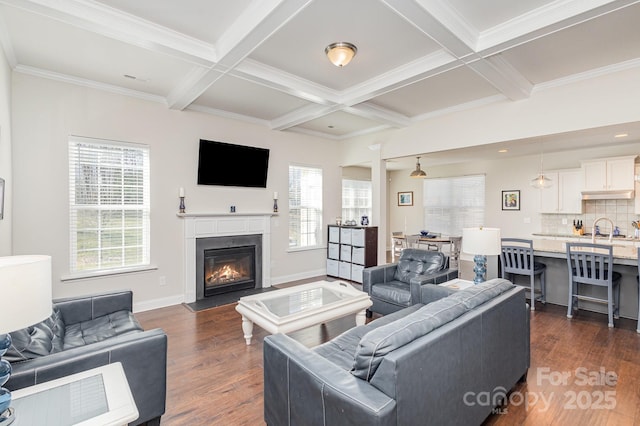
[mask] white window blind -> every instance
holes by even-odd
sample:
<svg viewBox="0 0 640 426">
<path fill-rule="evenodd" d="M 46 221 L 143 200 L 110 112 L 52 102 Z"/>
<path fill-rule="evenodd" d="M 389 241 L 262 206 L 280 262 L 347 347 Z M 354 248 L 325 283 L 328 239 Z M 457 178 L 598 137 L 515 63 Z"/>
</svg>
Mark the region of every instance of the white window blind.
<svg viewBox="0 0 640 426">
<path fill-rule="evenodd" d="M 342 221 L 355 220 L 358 224 L 363 215 L 367 215 L 371 224 L 372 215 L 372 185 L 370 181 L 342 179 Z"/>
<path fill-rule="evenodd" d="M 301 248 L 317 246 L 322 243 L 322 169 L 308 166 L 289 165 L 289 248 Z"/>
<path fill-rule="evenodd" d="M 149 148 L 145 145 L 132 144 L 78 137 L 70 137 L 69 144 L 70 232 L 71 251 L 70 256 L 70 272 L 110 270 L 135 266 L 150 265 L 149 247 L 150 212 L 149 169 Z"/>
<path fill-rule="evenodd" d="M 463 228 L 484 225 L 485 209 L 485 175 L 471 175 L 447 178 L 424 179 L 424 229 L 430 232 L 453 236 L 461 236 Z"/>
</svg>

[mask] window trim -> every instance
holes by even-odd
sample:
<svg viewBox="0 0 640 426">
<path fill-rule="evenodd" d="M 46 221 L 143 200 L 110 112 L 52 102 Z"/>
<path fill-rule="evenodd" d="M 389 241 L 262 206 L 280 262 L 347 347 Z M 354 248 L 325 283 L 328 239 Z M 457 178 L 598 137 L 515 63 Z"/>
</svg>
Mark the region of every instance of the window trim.
<svg viewBox="0 0 640 426">
<path fill-rule="evenodd" d="M 289 186 L 290 184 L 290 177 L 291 167 L 314 169 L 319 170 L 321 179 L 320 211 L 318 227 L 319 231 L 318 232 L 316 244 L 305 246 L 296 246 L 292 247 L 287 244 L 287 252 L 296 252 L 323 249 L 327 249 L 324 240 L 325 236 L 324 227 L 324 167 L 317 165 L 289 162 L 287 170 L 287 178 Z M 290 225 L 291 221 L 291 215 L 292 209 L 290 204 L 288 206 L 288 220 L 287 231 L 288 239 L 291 234 L 291 229 Z M 292 199 L 290 190 L 288 190 L 288 194 L 289 204 Z"/>
<path fill-rule="evenodd" d="M 68 259 L 69 273 L 62 276 L 60 280 L 64 281 L 105 276 L 156 269 L 158 267 L 151 264 L 151 206 L 150 195 L 151 191 L 150 174 L 150 146 L 145 144 L 118 141 L 114 140 L 70 135 L 68 139 L 68 160 L 69 170 L 68 190 L 69 198 L 68 202 L 69 214 L 69 254 Z M 77 215 L 74 224 L 74 216 L 78 209 L 73 198 L 76 190 L 74 167 L 80 165 L 79 161 L 72 162 L 72 153 L 78 144 L 85 144 L 97 146 L 109 146 L 117 148 L 129 148 L 143 151 L 146 162 L 142 168 L 143 176 L 142 190 L 143 194 L 143 202 L 130 210 L 141 211 L 143 216 L 142 237 L 143 263 L 125 266 L 104 267 L 93 269 L 77 269 Z M 87 207 L 100 211 L 100 204 L 92 204 Z M 127 247 L 123 244 L 120 248 L 124 250 Z"/>
</svg>

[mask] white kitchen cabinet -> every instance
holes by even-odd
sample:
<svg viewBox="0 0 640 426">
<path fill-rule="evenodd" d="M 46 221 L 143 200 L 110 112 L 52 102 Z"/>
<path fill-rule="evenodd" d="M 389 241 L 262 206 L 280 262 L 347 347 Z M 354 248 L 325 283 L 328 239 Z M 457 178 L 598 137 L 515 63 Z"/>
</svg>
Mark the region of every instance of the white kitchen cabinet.
<svg viewBox="0 0 640 426">
<path fill-rule="evenodd" d="M 551 181 L 551 187 L 540 190 L 540 213 L 551 213 L 558 214 L 562 213 L 573 214 L 582 214 L 582 199 L 581 192 L 583 185 L 582 181 L 583 175 L 581 169 L 568 169 L 555 171 L 545 172 L 545 175 L 549 177 Z"/>
<path fill-rule="evenodd" d="M 634 190 L 634 176 L 635 160 L 636 156 L 626 156 L 624 157 L 615 157 L 592 160 L 586 160 L 581 162 L 583 174 L 583 191 L 603 191 Z"/>
</svg>

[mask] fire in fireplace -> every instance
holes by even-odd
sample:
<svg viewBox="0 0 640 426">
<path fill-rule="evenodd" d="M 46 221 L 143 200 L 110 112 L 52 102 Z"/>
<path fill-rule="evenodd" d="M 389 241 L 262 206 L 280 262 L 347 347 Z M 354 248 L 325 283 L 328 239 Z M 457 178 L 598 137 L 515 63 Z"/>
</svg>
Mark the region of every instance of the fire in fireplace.
<svg viewBox="0 0 640 426">
<path fill-rule="evenodd" d="M 248 246 L 229 248 L 223 248 L 209 249 L 204 251 L 204 296 L 207 297 L 218 294 L 245 289 L 255 288 L 255 246 Z"/>
</svg>

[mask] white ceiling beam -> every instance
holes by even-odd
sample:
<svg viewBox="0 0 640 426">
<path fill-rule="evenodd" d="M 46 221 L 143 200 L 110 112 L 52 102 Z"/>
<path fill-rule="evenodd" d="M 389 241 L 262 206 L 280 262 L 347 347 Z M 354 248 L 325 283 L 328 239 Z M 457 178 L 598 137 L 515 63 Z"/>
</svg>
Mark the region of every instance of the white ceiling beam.
<svg viewBox="0 0 640 426">
<path fill-rule="evenodd" d="M 354 105 L 371 99 L 397 89 L 463 65 L 460 61 L 446 52 L 441 50 L 380 75 L 355 86 L 343 92 L 339 103 L 347 105 Z"/>
<path fill-rule="evenodd" d="M 327 115 L 345 108 L 343 105 L 332 105 L 328 106 L 311 104 L 297 109 L 288 114 L 286 114 L 271 121 L 271 130 L 284 130 L 298 125 Z"/>
<path fill-rule="evenodd" d="M 323 105 L 339 103 L 342 95 L 338 92 L 330 89 L 325 86 L 314 83 L 270 66 L 250 59 L 246 59 L 241 63 L 228 73 L 229 74 L 299 98 Z"/>
<path fill-rule="evenodd" d="M 513 47 L 603 15 L 640 2 L 640 0 L 566 0 L 557 2 L 553 2 L 519 16 L 514 19 L 502 23 L 480 34 L 477 45 L 477 52 L 485 56 L 497 53 Z"/>
<path fill-rule="evenodd" d="M 499 91 L 509 99 L 515 101 L 525 99 L 529 97 L 534 85 L 530 82 L 507 61 L 501 55 L 496 55 L 485 59 L 480 58 L 476 61 L 468 62 L 467 66 L 495 87 Z"/>
<path fill-rule="evenodd" d="M 407 8 L 406 3 L 410 4 L 413 9 L 420 7 L 423 13 L 413 10 L 411 15 L 403 16 L 409 21 L 430 36 L 447 51 L 451 52 L 474 71 L 491 84 L 508 98 L 514 100 L 524 99 L 530 95 L 533 85 L 528 81 L 514 68 L 502 58 L 483 59 L 481 55 L 477 55 L 477 48 L 479 32 L 469 24 L 453 9 L 438 0 L 416 0 L 416 2 L 404 2 L 400 0 L 385 0 L 389 3 Z"/>
<path fill-rule="evenodd" d="M 203 66 L 211 66 L 215 61 L 215 52 L 213 46 L 204 42 L 112 8 L 96 2 L 82 2 L 71 0 L 0 0 L 1 3 L 54 19 L 79 28 L 149 50 L 165 54 Z"/>
<path fill-rule="evenodd" d="M 409 1 L 405 0 L 382 0 L 385 4 L 397 14 L 411 24 L 420 31 L 440 45 L 454 56 L 460 58 L 472 53 L 477 42 L 477 33 L 456 14 L 438 0 Z"/>
<path fill-rule="evenodd" d="M 259 1 L 252 2 L 250 7 L 244 11 L 222 36 L 217 44 L 218 57 L 216 62 L 207 73 L 202 76 L 201 81 L 197 82 L 190 88 L 178 87 L 174 89 L 170 95 L 169 108 L 182 110 L 196 100 L 207 88 L 231 69 L 235 67 L 263 42 L 267 38 L 284 25 L 311 2 L 311 0 L 274 0 L 269 2 Z"/>
<path fill-rule="evenodd" d="M 410 118 L 404 115 L 379 106 L 367 103 L 362 103 L 357 105 L 349 107 L 343 109 L 344 112 L 359 116 L 374 121 L 383 123 L 396 128 L 408 127 L 409 125 L 413 124 Z"/>
</svg>

